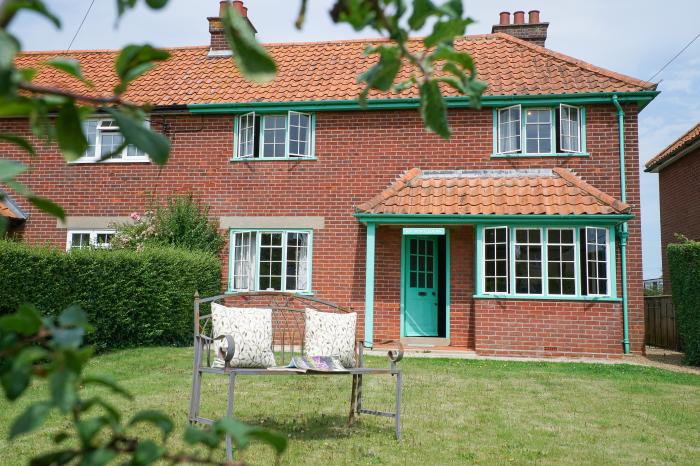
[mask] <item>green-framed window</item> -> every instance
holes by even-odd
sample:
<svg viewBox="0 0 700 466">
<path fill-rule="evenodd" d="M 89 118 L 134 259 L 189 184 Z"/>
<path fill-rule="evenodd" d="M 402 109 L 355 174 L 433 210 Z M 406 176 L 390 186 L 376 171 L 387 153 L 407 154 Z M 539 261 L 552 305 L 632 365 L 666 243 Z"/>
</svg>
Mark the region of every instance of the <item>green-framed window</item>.
<svg viewBox="0 0 700 466">
<path fill-rule="evenodd" d="M 525 106 L 519 105 L 493 109 L 493 131 L 494 135 L 493 156 L 543 156 L 586 155 L 585 118 L 585 107 L 562 104 L 555 106 Z"/>
<path fill-rule="evenodd" d="M 315 155 L 315 114 L 292 111 L 284 113 L 260 114 L 252 112 L 236 116 L 234 120 L 234 143 L 233 160 L 258 160 L 313 159 Z"/>
<path fill-rule="evenodd" d="M 285 291 L 303 293 L 311 293 L 312 261 L 312 230 L 242 229 L 232 229 L 230 233 L 229 277 L 229 292 L 252 291 Z"/>
<path fill-rule="evenodd" d="M 570 299 L 616 299 L 615 231 L 613 226 L 557 225 L 514 225 L 488 226 L 477 226 L 476 265 L 476 297 Z"/>
</svg>

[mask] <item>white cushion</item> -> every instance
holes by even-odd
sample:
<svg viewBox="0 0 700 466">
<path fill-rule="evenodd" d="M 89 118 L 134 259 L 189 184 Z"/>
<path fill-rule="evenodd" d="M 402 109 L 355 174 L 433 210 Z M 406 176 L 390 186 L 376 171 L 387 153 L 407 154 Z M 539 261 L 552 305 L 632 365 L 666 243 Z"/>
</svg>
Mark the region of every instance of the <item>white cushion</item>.
<svg viewBox="0 0 700 466">
<path fill-rule="evenodd" d="M 342 314 L 316 311 L 307 307 L 305 317 L 304 352 L 306 356 L 336 356 L 347 369 L 355 366 L 355 341 L 357 317 L 356 312 Z"/>
<path fill-rule="evenodd" d="M 229 367 L 240 368 L 267 368 L 275 365 L 275 360 L 272 348 L 272 309 L 254 308 L 243 308 L 227 307 L 213 302 L 212 307 L 212 318 L 213 338 L 222 335 L 232 335 L 235 344 L 234 355 Z M 227 341 L 223 339 L 214 341 L 215 360 L 214 367 L 222 368 L 225 364 L 224 357 L 228 347 Z"/>
</svg>

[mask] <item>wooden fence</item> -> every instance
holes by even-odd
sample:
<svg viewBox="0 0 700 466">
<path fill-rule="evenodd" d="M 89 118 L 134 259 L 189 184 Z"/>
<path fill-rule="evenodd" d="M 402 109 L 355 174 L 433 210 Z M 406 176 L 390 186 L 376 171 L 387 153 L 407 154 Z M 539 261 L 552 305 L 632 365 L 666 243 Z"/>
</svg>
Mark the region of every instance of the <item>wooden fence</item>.
<svg viewBox="0 0 700 466">
<path fill-rule="evenodd" d="M 677 330 L 675 315 L 675 311 L 672 300 L 672 296 L 661 295 L 663 296 L 644 296 L 645 310 L 645 340 L 647 345 L 680 351 L 680 341 Z"/>
</svg>

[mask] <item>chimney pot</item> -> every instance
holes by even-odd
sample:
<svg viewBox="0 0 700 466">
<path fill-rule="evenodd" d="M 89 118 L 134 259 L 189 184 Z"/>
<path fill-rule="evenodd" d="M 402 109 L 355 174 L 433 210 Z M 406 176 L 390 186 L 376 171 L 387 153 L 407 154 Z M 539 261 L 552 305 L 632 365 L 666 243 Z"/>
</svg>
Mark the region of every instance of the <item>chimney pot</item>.
<svg viewBox="0 0 700 466">
<path fill-rule="evenodd" d="M 525 13 L 524 11 L 517 11 L 515 12 L 514 13 L 514 24 L 519 25 L 523 24 L 525 23 L 524 19 Z"/>
<path fill-rule="evenodd" d="M 247 7 L 244 6 L 243 1 L 239 0 L 233 0 L 232 5 L 238 12 L 242 17 L 246 18 L 247 16 Z"/>
<path fill-rule="evenodd" d="M 510 23 L 510 12 L 506 11 L 499 13 L 499 24 L 502 25 L 509 25 Z"/>
<path fill-rule="evenodd" d="M 530 10 L 528 14 L 529 18 L 528 19 L 529 24 L 539 24 L 540 22 L 540 11 L 538 10 Z"/>
<path fill-rule="evenodd" d="M 225 14 L 226 9 L 231 6 L 231 1 L 229 0 L 222 0 L 224 1 L 220 1 L 219 16 L 221 18 L 223 18 Z"/>
</svg>

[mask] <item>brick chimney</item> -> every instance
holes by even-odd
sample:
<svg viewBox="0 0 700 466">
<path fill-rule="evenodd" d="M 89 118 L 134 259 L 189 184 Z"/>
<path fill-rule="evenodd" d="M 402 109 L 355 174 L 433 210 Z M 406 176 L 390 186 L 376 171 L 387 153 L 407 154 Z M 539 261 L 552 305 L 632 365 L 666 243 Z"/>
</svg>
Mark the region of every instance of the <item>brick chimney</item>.
<svg viewBox="0 0 700 466">
<path fill-rule="evenodd" d="M 225 36 L 223 25 L 221 20 L 224 16 L 226 8 L 232 7 L 236 9 L 240 14 L 248 23 L 254 33 L 257 33 L 257 31 L 248 17 L 248 9 L 241 0 L 223 0 L 219 2 L 219 15 L 216 17 L 208 17 L 209 27 L 209 31 L 211 36 L 209 56 L 230 56 L 231 51 Z"/>
<path fill-rule="evenodd" d="M 540 14 L 539 10 L 532 10 L 528 12 L 528 23 L 525 22 L 525 11 L 517 11 L 513 13 L 513 24 L 510 20 L 511 16 L 509 12 L 501 12 L 499 15 L 499 24 L 492 26 L 492 33 L 500 32 L 508 34 L 523 40 L 525 40 L 544 47 L 547 36 L 547 31 L 549 23 L 540 21 Z"/>
</svg>

